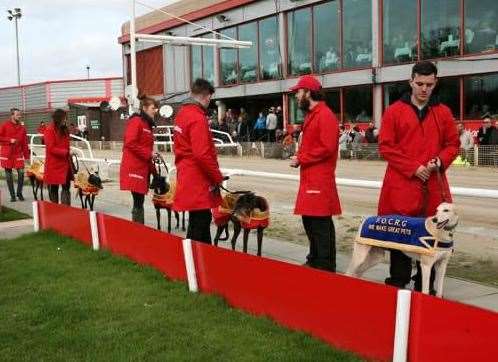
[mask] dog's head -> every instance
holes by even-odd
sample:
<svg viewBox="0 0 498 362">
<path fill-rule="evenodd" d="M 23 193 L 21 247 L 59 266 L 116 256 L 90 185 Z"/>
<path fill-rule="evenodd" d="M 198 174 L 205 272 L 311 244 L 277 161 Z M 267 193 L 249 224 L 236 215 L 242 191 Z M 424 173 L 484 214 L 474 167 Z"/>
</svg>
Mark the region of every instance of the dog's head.
<svg viewBox="0 0 498 362">
<path fill-rule="evenodd" d="M 102 181 L 98 173 L 98 171 L 91 173 L 89 173 L 88 179 L 88 183 L 93 186 L 98 188 L 101 189 L 103 188 L 102 183 Z"/>
<path fill-rule="evenodd" d="M 437 229 L 442 229 L 448 231 L 455 229 L 458 224 L 459 219 L 455 209 L 455 207 L 452 203 L 443 202 L 438 206 L 436 214 L 432 218 L 432 222 L 436 225 Z"/>
<path fill-rule="evenodd" d="M 261 211 L 265 211 L 269 208 L 266 201 L 263 197 L 257 196 L 254 192 L 251 192 L 240 195 L 238 198 L 234 206 L 233 213 L 234 216 L 240 219 L 246 219 L 250 217 L 253 210 L 258 209 Z"/>
<path fill-rule="evenodd" d="M 166 194 L 170 190 L 170 186 L 166 179 L 166 177 L 155 174 L 153 176 L 150 188 L 154 190 L 154 193 L 158 195 L 162 195 Z"/>
</svg>

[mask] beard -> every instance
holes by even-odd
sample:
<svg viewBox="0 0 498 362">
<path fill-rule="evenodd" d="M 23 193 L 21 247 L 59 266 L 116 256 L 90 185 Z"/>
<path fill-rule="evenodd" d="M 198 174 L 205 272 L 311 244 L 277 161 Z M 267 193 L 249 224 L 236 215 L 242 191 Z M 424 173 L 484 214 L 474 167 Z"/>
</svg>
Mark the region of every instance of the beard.
<svg viewBox="0 0 498 362">
<path fill-rule="evenodd" d="M 302 110 L 303 112 L 307 112 L 309 111 L 310 103 L 309 99 L 305 98 L 304 98 L 299 101 L 298 102 L 298 108 Z"/>
</svg>

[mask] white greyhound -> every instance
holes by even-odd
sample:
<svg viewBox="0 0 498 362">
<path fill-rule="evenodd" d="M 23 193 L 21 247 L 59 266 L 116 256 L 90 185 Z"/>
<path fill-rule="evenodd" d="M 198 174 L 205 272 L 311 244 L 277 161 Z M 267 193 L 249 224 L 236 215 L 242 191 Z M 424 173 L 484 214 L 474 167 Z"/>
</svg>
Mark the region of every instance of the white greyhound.
<svg viewBox="0 0 498 362">
<path fill-rule="evenodd" d="M 458 217 L 454 205 L 449 203 L 444 202 L 439 205 L 436 214 L 432 217 L 425 218 L 425 227 L 429 234 L 432 235 L 433 247 L 427 252 L 412 252 L 402 251 L 408 256 L 413 259 L 420 261 L 422 272 L 422 292 L 428 295 L 429 289 L 431 268 L 434 266 L 435 270 L 435 282 L 436 296 L 442 297 L 444 277 L 449 260 L 453 251 L 453 232 L 458 223 Z M 383 260 L 386 248 L 362 243 L 360 236 L 361 226 L 354 244 L 354 248 L 352 258 L 346 274 L 353 276 L 360 276 L 367 270 Z M 425 243 L 428 238 L 423 238 Z"/>
</svg>

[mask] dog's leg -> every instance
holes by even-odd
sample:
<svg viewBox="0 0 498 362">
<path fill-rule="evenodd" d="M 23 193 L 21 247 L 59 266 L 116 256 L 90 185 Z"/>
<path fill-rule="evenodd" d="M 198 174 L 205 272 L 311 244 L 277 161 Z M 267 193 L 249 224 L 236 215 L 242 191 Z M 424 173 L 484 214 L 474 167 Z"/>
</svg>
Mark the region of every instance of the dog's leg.
<svg viewBox="0 0 498 362">
<path fill-rule="evenodd" d="M 169 207 L 167 210 L 168 216 L 168 233 L 171 233 L 171 215 L 172 211 Z"/>
<path fill-rule="evenodd" d="M 81 189 L 78 189 L 78 195 L 80 199 L 81 204 L 81 208 L 84 209 L 85 207 L 83 199 L 83 195 Z"/>
<path fill-rule="evenodd" d="M 250 229 L 248 229 L 244 228 L 243 241 L 243 252 L 246 253 L 247 253 L 248 244 L 248 240 Z"/>
<path fill-rule="evenodd" d="M 361 276 L 362 274 L 367 268 L 363 267 L 363 263 L 364 264 L 372 248 L 370 245 L 361 244 L 354 242 L 353 248 L 353 252 L 351 261 L 346 272 L 346 275 L 353 276 Z"/>
<path fill-rule="evenodd" d="M 29 179 L 30 181 L 31 187 L 32 185 L 32 190 L 34 198 L 34 200 L 38 200 L 37 195 L 37 189 L 35 188 L 35 184 L 34 177 L 30 177 Z"/>
<path fill-rule="evenodd" d="M 41 181 L 39 184 L 40 192 L 41 200 L 44 201 L 44 197 L 43 192 L 44 185 Z"/>
<path fill-rule="evenodd" d="M 227 226 L 223 225 L 222 226 L 218 226 L 217 229 L 216 234 L 214 240 L 214 245 L 217 246 L 222 232 L 225 228 Z"/>
<path fill-rule="evenodd" d="M 234 227 L 234 233 L 232 237 L 231 242 L 232 250 L 235 250 L 236 242 L 241 230 L 241 226 L 240 221 L 239 223 L 237 219 L 236 221 L 233 221 Z"/>
<path fill-rule="evenodd" d="M 156 207 L 156 212 L 157 228 L 159 230 L 161 230 L 160 217 L 161 215 L 160 208 Z"/>
<path fill-rule="evenodd" d="M 422 293 L 427 294 L 429 294 L 430 284 L 430 276 L 432 267 L 434 263 L 433 259 L 434 260 L 433 256 L 422 255 L 420 261 L 422 273 Z"/>
<path fill-rule="evenodd" d="M 261 256 L 262 251 L 262 247 L 263 237 L 264 228 L 260 227 L 257 230 L 257 255 L 260 256 Z"/>
<path fill-rule="evenodd" d="M 448 253 L 448 256 L 446 256 L 435 264 L 435 282 L 436 296 L 438 297 L 442 297 L 443 293 L 443 289 L 444 279 L 446 272 L 447 266 L 451 255 L 452 254 Z"/>
<path fill-rule="evenodd" d="M 185 212 L 182 212 L 182 231 L 186 231 L 185 224 Z"/>
<path fill-rule="evenodd" d="M 179 212 L 176 211 L 174 212 L 176 221 L 176 225 L 175 229 L 177 229 L 178 230 L 180 226 L 180 221 Z"/>
</svg>

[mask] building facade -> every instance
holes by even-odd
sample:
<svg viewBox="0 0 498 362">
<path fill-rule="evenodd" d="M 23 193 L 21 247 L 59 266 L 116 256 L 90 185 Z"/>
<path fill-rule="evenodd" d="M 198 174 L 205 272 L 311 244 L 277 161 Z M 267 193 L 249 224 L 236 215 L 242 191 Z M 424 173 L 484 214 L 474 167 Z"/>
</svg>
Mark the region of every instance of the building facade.
<svg viewBox="0 0 498 362">
<path fill-rule="evenodd" d="M 182 101 L 193 79 L 200 77 L 210 80 L 216 87 L 216 103 L 221 114 L 228 108 L 245 108 L 252 117 L 271 106 L 283 105 L 285 125 L 299 124 L 303 118 L 292 95 L 286 92 L 301 74 L 314 74 L 320 79 L 325 89 L 328 103 L 344 123 L 380 122 L 383 110 L 407 90 L 412 64 L 419 60 L 432 60 L 438 65 L 440 79 L 437 91 L 441 100 L 451 108 L 456 120 L 465 121 L 469 128 L 476 128 L 482 115 L 486 113 L 498 116 L 498 0 L 338 0 L 326 1 L 304 0 L 184 0 L 163 9 L 234 39 L 253 41 L 254 46 L 248 49 L 227 49 L 202 46 L 179 46 L 138 43 L 137 67 L 138 87 L 142 92 L 160 97 L 171 102 Z M 156 11 L 137 19 L 136 32 L 199 37 L 212 37 L 211 33 L 197 27 L 164 17 Z M 129 83 L 129 24 L 124 24 L 119 41 L 123 44 L 123 62 L 125 81 Z"/>
</svg>

